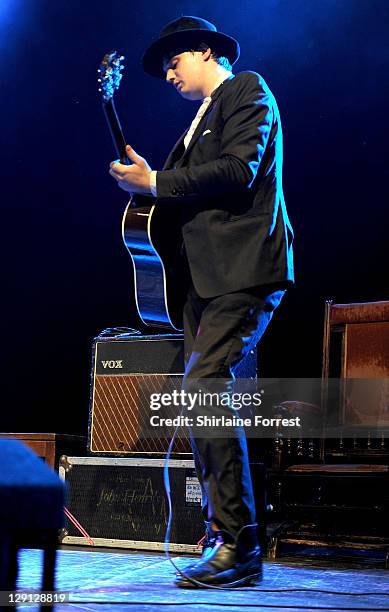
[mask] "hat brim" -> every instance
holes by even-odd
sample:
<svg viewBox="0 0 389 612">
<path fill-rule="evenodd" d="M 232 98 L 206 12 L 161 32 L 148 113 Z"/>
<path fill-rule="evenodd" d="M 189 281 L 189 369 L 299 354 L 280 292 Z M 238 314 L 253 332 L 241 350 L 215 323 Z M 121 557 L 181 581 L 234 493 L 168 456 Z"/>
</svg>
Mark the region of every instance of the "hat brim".
<svg viewBox="0 0 389 612">
<path fill-rule="evenodd" d="M 227 57 L 232 66 L 236 62 L 240 54 L 240 50 L 239 43 L 233 38 L 223 33 L 210 30 L 192 29 L 194 30 L 183 30 L 169 34 L 151 44 L 144 54 L 141 61 L 144 71 L 148 74 L 152 76 L 165 79 L 166 75 L 163 69 L 163 58 L 170 52 L 177 48 L 189 48 L 202 42 L 208 43 L 219 54 Z"/>
</svg>

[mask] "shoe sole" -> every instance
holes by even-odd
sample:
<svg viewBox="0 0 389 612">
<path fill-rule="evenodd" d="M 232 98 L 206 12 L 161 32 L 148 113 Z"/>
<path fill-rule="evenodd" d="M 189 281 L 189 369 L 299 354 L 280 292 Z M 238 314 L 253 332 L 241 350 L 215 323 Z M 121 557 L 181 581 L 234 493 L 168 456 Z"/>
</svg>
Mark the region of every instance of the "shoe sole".
<svg viewBox="0 0 389 612">
<path fill-rule="evenodd" d="M 232 588 L 244 586 L 252 586 L 256 585 L 261 581 L 262 577 L 262 572 L 258 573 L 243 577 L 239 580 L 228 583 L 220 583 L 214 582 L 204 583 L 199 580 L 193 582 L 187 578 L 183 577 L 181 581 L 176 581 L 176 586 L 183 588 L 210 588 L 214 587 L 227 588 Z"/>
</svg>

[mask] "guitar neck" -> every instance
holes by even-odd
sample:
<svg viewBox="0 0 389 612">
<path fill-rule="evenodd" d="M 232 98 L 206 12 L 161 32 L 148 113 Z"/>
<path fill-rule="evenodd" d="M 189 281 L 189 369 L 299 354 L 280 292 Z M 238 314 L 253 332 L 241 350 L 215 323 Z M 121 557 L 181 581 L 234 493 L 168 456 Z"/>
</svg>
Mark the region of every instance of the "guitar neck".
<svg viewBox="0 0 389 612">
<path fill-rule="evenodd" d="M 114 102 L 112 98 L 107 101 L 103 103 L 103 108 L 107 121 L 118 157 L 123 164 L 128 164 L 129 162 L 126 153 L 126 143 L 121 126 L 115 107 Z"/>
</svg>

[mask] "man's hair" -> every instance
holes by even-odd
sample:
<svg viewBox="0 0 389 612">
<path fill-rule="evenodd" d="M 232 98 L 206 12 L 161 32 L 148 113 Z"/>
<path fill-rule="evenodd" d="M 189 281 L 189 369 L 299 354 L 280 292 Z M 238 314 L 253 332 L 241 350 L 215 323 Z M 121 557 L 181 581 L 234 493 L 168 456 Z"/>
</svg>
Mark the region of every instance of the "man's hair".
<svg viewBox="0 0 389 612">
<path fill-rule="evenodd" d="M 215 62 L 223 67 L 227 70 L 231 71 L 232 67 L 227 57 L 223 56 L 224 55 L 219 55 L 216 49 L 212 49 L 212 47 L 206 43 L 205 42 L 201 42 L 198 47 L 197 51 L 201 51 L 207 49 L 207 48 L 211 48 L 211 54 L 212 60 L 213 58 Z"/>
<path fill-rule="evenodd" d="M 197 51 L 202 51 L 211 48 L 211 57 L 217 64 L 230 71 L 233 69 L 228 58 L 224 56 L 219 54 L 216 49 L 212 49 L 211 45 L 210 45 L 205 42 L 201 42 L 195 47 L 186 48 L 184 47 L 180 48 L 176 48 L 167 54 L 163 58 L 164 63 L 170 61 L 171 58 L 175 56 L 185 52 L 189 52 L 193 53 Z"/>
</svg>

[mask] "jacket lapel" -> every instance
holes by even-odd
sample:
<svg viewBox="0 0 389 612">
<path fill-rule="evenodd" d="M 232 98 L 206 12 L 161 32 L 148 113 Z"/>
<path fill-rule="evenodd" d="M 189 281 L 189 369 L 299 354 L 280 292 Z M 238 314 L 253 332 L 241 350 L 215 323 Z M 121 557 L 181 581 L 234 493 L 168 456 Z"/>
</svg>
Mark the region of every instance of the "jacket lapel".
<svg viewBox="0 0 389 612">
<path fill-rule="evenodd" d="M 234 75 L 225 80 L 211 95 L 211 101 L 209 105 L 203 115 L 197 127 L 187 148 L 182 157 L 179 161 L 180 165 L 190 152 L 195 144 L 202 133 L 204 128 L 206 118 L 211 111 L 211 110 L 215 108 L 218 102 L 218 99 L 222 92 L 224 84 L 234 78 Z"/>
<path fill-rule="evenodd" d="M 186 157 L 189 153 L 198 139 L 202 133 L 204 124 L 205 124 L 205 120 L 211 109 L 215 107 L 215 100 L 212 100 L 203 115 L 193 134 L 189 144 L 187 148 L 182 157 Z"/>
<path fill-rule="evenodd" d="M 181 145 L 183 146 L 183 141 L 189 129 L 188 127 L 179 138 L 170 152 L 164 164 L 163 169 L 164 170 L 171 169 L 174 165 L 175 159 Z"/>
</svg>

